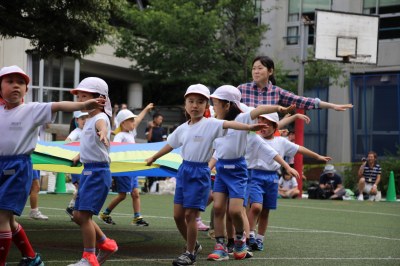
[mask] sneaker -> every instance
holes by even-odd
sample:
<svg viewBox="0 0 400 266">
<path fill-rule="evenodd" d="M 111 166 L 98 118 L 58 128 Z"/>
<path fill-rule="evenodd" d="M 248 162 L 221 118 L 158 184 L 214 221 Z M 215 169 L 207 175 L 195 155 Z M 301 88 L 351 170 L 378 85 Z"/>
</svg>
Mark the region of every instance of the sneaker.
<svg viewBox="0 0 400 266">
<path fill-rule="evenodd" d="M 196 243 L 194 251 L 194 255 L 196 256 L 202 251 L 202 247 L 200 243 L 197 241 L 196 242 Z"/>
<path fill-rule="evenodd" d="M 214 249 L 212 253 L 208 255 L 207 260 L 220 261 L 224 260 L 228 260 L 229 258 L 228 252 L 226 248 L 223 244 L 217 243 L 214 247 Z"/>
<path fill-rule="evenodd" d="M 103 213 L 102 213 L 98 216 L 99 218 L 99 219 L 103 221 L 105 223 L 110 225 L 114 225 L 117 224 L 113 221 L 111 216 Z"/>
<path fill-rule="evenodd" d="M 37 211 L 31 210 L 29 214 L 29 218 L 37 220 L 48 220 L 48 217 L 44 215 L 39 211 Z"/>
<path fill-rule="evenodd" d="M 98 247 L 99 251 L 97 255 L 97 260 L 99 264 L 103 264 L 111 255 L 118 251 L 118 247 L 116 241 L 112 239 L 108 238 L 103 242 L 104 243 L 98 244 Z"/>
<path fill-rule="evenodd" d="M 364 197 L 362 193 L 360 195 L 359 193 L 358 200 L 360 201 L 364 201 Z"/>
<path fill-rule="evenodd" d="M 263 251 L 263 241 L 260 239 L 256 239 L 256 247 L 251 250 Z"/>
<path fill-rule="evenodd" d="M 198 220 L 197 223 L 197 227 L 199 231 L 207 231 L 209 230 L 209 226 L 205 225 L 202 221 L 203 220 Z"/>
<path fill-rule="evenodd" d="M 249 250 L 248 249 L 245 257 L 246 258 L 252 258 L 254 256 L 252 252 Z"/>
<path fill-rule="evenodd" d="M 251 236 L 250 236 L 249 241 L 248 248 L 252 250 L 257 250 L 257 243 L 255 237 Z"/>
<path fill-rule="evenodd" d="M 72 221 L 73 219 L 73 214 L 74 208 L 70 207 L 67 207 L 66 210 L 67 216 L 68 214 Z"/>
<path fill-rule="evenodd" d="M 233 255 L 234 249 L 234 243 L 230 244 L 228 243 L 227 247 L 227 251 L 229 255 Z"/>
<path fill-rule="evenodd" d="M 132 220 L 132 224 L 138 226 L 149 226 L 149 223 L 148 223 L 143 219 L 144 218 L 140 216 L 138 217 L 137 217 Z"/>
<path fill-rule="evenodd" d="M 377 201 L 381 201 L 382 196 L 381 195 L 381 191 L 378 191 L 375 197 L 376 202 Z"/>
<path fill-rule="evenodd" d="M 99 266 L 99 264 L 95 258 L 91 260 L 91 258 L 89 257 L 85 258 L 83 258 L 79 261 L 78 262 L 73 264 L 69 264 L 68 266 Z"/>
<path fill-rule="evenodd" d="M 23 257 L 18 265 L 21 266 L 44 266 L 44 263 L 42 261 L 39 253 L 36 253 L 35 258 Z"/>
<path fill-rule="evenodd" d="M 245 233 L 242 238 L 243 239 L 235 239 L 235 241 L 233 253 L 235 259 L 237 260 L 241 260 L 246 258 L 246 253 L 247 255 L 248 249 L 246 244 L 246 240 Z"/>
<path fill-rule="evenodd" d="M 210 229 L 207 234 L 208 234 L 208 237 L 212 239 L 215 239 L 215 233 L 214 229 Z"/>
<path fill-rule="evenodd" d="M 375 201 L 376 198 L 375 195 L 369 195 L 369 201 Z"/>
<path fill-rule="evenodd" d="M 176 266 L 190 265 L 194 265 L 196 261 L 196 256 L 191 254 L 187 252 L 184 253 L 179 256 L 179 257 L 174 260 L 172 264 Z"/>
<path fill-rule="evenodd" d="M 194 251 L 194 255 L 196 256 L 202 251 L 202 247 L 200 243 L 197 241 L 196 242 L 196 243 Z M 187 251 L 187 247 L 185 244 L 184 250 Z"/>
</svg>

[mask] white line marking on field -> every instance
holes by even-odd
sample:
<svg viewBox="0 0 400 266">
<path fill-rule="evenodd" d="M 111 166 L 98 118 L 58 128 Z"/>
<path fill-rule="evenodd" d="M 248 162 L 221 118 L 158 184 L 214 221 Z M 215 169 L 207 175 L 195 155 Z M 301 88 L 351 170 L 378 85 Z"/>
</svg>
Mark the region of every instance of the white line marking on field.
<svg viewBox="0 0 400 266">
<path fill-rule="evenodd" d="M 303 206 L 293 205 L 283 204 L 279 204 L 279 206 L 285 207 L 300 208 L 311 209 L 329 211 L 347 212 L 354 213 L 368 214 L 377 215 L 382 215 L 389 216 L 400 217 L 400 214 L 383 213 L 377 212 L 360 211 L 350 210 L 339 209 L 327 208 L 317 207 Z"/>
</svg>

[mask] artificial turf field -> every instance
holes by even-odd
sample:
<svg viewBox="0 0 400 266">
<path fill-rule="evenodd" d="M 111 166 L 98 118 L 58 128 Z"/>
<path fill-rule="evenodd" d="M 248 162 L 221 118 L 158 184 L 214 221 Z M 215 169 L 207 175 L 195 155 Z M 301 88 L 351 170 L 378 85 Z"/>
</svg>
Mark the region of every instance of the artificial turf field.
<svg viewBox="0 0 400 266">
<path fill-rule="evenodd" d="M 214 241 L 209 238 L 206 232 L 199 232 L 198 238 L 204 249 L 197 258 L 197 265 L 343 265 L 400 265 L 400 202 L 385 202 L 331 201 L 300 199 L 294 200 L 278 199 L 278 210 L 271 212 L 269 227 L 266 237 L 264 251 L 254 252 L 254 258 L 236 262 L 233 258 L 223 262 L 211 262 L 206 260 L 214 245 Z M 171 265 L 172 260 L 183 251 L 184 242 L 178 232 L 172 217 L 173 203 L 173 195 L 141 195 L 142 207 L 142 214 L 149 223 L 150 227 L 138 227 L 131 224 L 131 201 L 129 195 L 111 214 L 117 224 L 113 226 L 105 224 L 96 217 L 93 218 L 101 227 L 108 237 L 115 239 L 118 243 L 120 249 L 103 265 Z M 81 234 L 78 226 L 73 223 L 65 213 L 65 208 L 71 197 L 71 194 L 40 194 L 39 199 L 40 210 L 50 218 L 47 222 L 28 219 L 29 206 L 25 208 L 23 215 L 17 219 L 23 225 L 36 251 L 42 254 L 45 265 L 67 265 L 80 259 L 82 249 Z M 19 251 L 13 246 L 8 257 L 8 265 L 16 265 L 20 259 Z M 202 216 L 204 221 L 209 221 L 209 208 Z M 109 195 L 106 204 L 115 196 Z"/>
</svg>

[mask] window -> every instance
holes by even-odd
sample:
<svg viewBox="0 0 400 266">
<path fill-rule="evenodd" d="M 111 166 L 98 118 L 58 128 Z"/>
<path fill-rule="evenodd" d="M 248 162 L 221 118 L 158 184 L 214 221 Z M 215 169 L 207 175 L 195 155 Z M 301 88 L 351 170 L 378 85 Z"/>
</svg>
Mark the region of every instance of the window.
<svg viewBox="0 0 400 266">
<path fill-rule="evenodd" d="M 301 1 L 299 0 L 289 0 L 289 9 L 288 7 L 289 12 L 288 17 L 287 32 L 286 41 L 287 45 L 291 45 L 298 44 L 300 36 L 299 35 L 299 28 L 300 22 L 299 18 L 303 16 L 307 16 L 309 20 L 314 21 L 315 17 L 315 9 L 331 10 L 331 0 L 303 0 L 302 8 L 300 7 Z M 308 44 L 312 45 L 314 42 L 314 27 L 308 27 L 309 29 Z"/>
<path fill-rule="evenodd" d="M 359 161 L 369 150 L 373 150 L 380 155 L 384 155 L 387 151 L 393 154 L 397 152 L 397 147 L 400 143 L 400 73 L 382 73 L 371 75 L 351 75 L 351 101 L 354 106 L 352 113 L 352 117 L 353 121 L 352 126 L 353 137 L 352 158 L 355 161 Z"/>
<path fill-rule="evenodd" d="M 377 14 L 380 16 L 379 29 L 379 40 L 388 39 L 400 38 L 400 4 L 399 0 L 364 0 L 363 7 L 363 14 Z"/>
<path fill-rule="evenodd" d="M 32 95 L 32 101 L 52 102 L 57 101 L 74 101 L 74 96 L 70 93 L 70 89 L 74 87 L 74 77 L 75 59 L 71 58 L 66 58 L 60 59 L 50 58 L 43 61 L 43 73 L 41 77 L 40 69 L 40 58 L 34 54 L 29 56 L 32 67 Z M 66 124 L 70 123 L 71 114 L 64 114 L 63 112 L 59 112 L 57 116 L 56 123 Z"/>
</svg>

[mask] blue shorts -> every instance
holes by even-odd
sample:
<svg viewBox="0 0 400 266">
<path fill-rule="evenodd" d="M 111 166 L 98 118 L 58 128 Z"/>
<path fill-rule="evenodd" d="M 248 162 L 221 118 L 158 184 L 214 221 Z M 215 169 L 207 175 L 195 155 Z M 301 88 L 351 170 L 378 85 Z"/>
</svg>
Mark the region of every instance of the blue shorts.
<svg viewBox="0 0 400 266">
<path fill-rule="evenodd" d="M 263 208 L 270 209 L 277 209 L 277 204 L 278 186 L 279 178 L 276 171 L 268 171 L 252 169 L 250 175 L 250 180 L 248 189 L 249 189 L 249 204 L 258 203 L 262 204 Z"/>
<path fill-rule="evenodd" d="M 138 177 L 139 176 L 132 176 L 131 179 L 131 191 L 136 188 L 139 188 Z"/>
<path fill-rule="evenodd" d="M 207 163 L 191 162 L 184 160 L 180 166 L 177 173 L 176 182 L 176 187 L 174 199 L 174 203 L 182 205 L 184 209 L 185 208 L 199 209 L 201 211 L 205 211 L 211 186 L 210 175 L 210 170 Z"/>
<path fill-rule="evenodd" d="M 78 184 L 80 183 L 81 175 L 82 174 L 71 174 L 71 180 L 72 184 Z"/>
<path fill-rule="evenodd" d="M 33 177 L 33 172 L 31 159 L 29 155 L 18 155 L 14 156 L 0 156 L 0 210 L 5 210 L 12 211 L 15 215 L 20 216 L 22 213 L 26 203 L 31 188 Z"/>
<path fill-rule="evenodd" d="M 111 174 L 110 169 L 108 163 L 88 163 L 84 165 L 84 169 L 82 173 L 79 187 L 74 209 L 80 211 L 89 211 L 96 215 L 99 213 L 106 199 L 111 186 Z"/>
<path fill-rule="evenodd" d="M 112 177 L 114 178 L 116 185 L 116 189 L 118 193 L 124 193 L 131 192 L 131 176 L 116 176 Z"/>
<path fill-rule="evenodd" d="M 33 180 L 39 179 L 40 181 L 40 170 L 33 170 Z"/>
<path fill-rule="evenodd" d="M 226 159 L 218 159 L 216 166 L 216 170 L 217 172 L 213 189 L 213 192 L 218 192 L 223 193 L 229 195 L 229 198 L 238 198 L 243 199 L 245 198 L 248 178 L 247 165 L 245 159 L 243 158 L 224 160 Z"/>
</svg>

